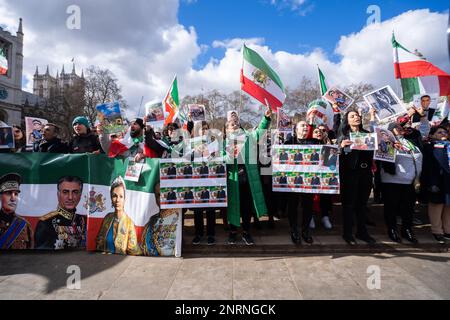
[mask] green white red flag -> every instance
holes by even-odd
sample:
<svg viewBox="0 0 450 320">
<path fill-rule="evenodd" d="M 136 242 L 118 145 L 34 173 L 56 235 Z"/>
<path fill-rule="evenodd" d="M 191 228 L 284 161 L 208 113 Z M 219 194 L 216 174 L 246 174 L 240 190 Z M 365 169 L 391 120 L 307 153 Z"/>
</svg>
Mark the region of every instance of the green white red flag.
<svg viewBox="0 0 450 320">
<path fill-rule="evenodd" d="M 8 70 L 8 61 L 6 55 L 4 51 L 4 49 L 0 49 L 0 75 L 6 75 Z"/>
<path fill-rule="evenodd" d="M 414 53 L 407 49 L 398 42 L 397 42 L 394 33 L 392 37 L 393 52 L 395 76 L 396 79 L 401 79 L 403 92 L 403 99 L 407 102 L 411 101 L 414 94 L 425 93 L 437 93 L 441 96 L 446 96 L 450 95 L 450 75 L 445 72 L 428 61 L 418 53 Z"/>
<path fill-rule="evenodd" d="M 177 77 L 175 75 L 175 77 L 165 98 L 164 97 L 163 103 L 165 110 L 168 114 L 168 115 L 165 120 L 164 125 L 166 125 L 175 121 L 179 114 L 179 106 L 180 108 L 178 89 L 177 81 Z"/>
<path fill-rule="evenodd" d="M 270 107 L 275 111 L 282 106 L 286 98 L 285 88 L 279 76 L 263 59 L 259 54 L 244 45 L 243 50 L 243 66 L 241 72 L 241 89 L 260 102 L 265 105 L 269 104 Z"/>
</svg>

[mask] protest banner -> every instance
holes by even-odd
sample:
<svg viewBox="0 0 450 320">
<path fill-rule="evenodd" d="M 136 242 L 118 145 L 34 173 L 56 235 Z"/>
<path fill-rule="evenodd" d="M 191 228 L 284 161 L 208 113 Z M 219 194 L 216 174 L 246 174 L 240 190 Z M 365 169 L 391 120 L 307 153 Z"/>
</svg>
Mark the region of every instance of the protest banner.
<svg viewBox="0 0 450 320">
<path fill-rule="evenodd" d="M 340 194 L 339 171 L 338 150 L 337 146 L 319 145 L 273 145 L 273 165 L 272 184 L 274 192 L 291 192 L 302 193 L 325 194 Z"/>
<path fill-rule="evenodd" d="M 30 117 L 25 117 L 25 123 L 26 145 L 28 146 L 32 146 L 35 144 L 39 144 L 43 137 L 43 130 L 44 126 L 48 123 L 48 120 L 40 118 Z"/>
<path fill-rule="evenodd" d="M 111 134 L 122 133 L 124 130 L 124 125 L 119 102 L 115 102 L 100 104 L 96 106 L 97 114 L 97 119 L 99 123 L 103 126 L 103 130 L 105 134 Z"/>
<path fill-rule="evenodd" d="M 378 146 L 377 143 L 377 135 L 373 133 L 355 132 L 350 132 L 350 139 L 353 143 L 350 147 L 351 150 L 355 150 L 370 151 L 376 150 Z"/>
<path fill-rule="evenodd" d="M 161 209 L 186 208 L 202 208 L 227 207 L 227 195 L 226 166 L 223 158 L 198 158 L 193 161 L 188 161 L 185 159 L 161 159 L 160 169 L 161 189 Z"/>
<path fill-rule="evenodd" d="M 352 105 L 354 101 L 354 99 L 349 96 L 342 91 L 337 88 L 333 87 L 327 91 L 323 97 L 325 99 L 330 103 L 338 108 L 337 112 L 341 112 L 345 111 L 348 107 Z"/>
<path fill-rule="evenodd" d="M 385 87 L 375 90 L 365 95 L 364 96 L 365 101 L 372 107 L 376 110 L 376 116 L 379 121 L 389 121 L 391 118 L 399 116 L 407 112 L 406 108 L 390 86 L 385 86 Z"/>
<path fill-rule="evenodd" d="M 375 132 L 377 136 L 378 145 L 377 149 L 374 153 L 374 160 L 376 160 L 395 163 L 396 157 L 396 150 L 394 146 L 396 141 L 396 139 L 392 132 L 384 128 L 379 127 L 375 127 Z"/>
<path fill-rule="evenodd" d="M 128 160 L 109 159 L 104 155 L 60 155 L 45 153 L 6 154 L 0 158 L 0 185 L 5 181 L 20 191 L 20 199 L 12 206 L 7 206 L 7 202 L 2 201 L 2 211 L 13 216 L 14 224 L 0 235 L 0 249 L 37 249 L 50 250 L 79 249 L 96 250 L 120 254 L 159 256 L 181 256 L 181 210 L 160 210 L 158 206 L 159 196 L 159 160 L 148 158 L 138 182 L 133 182 L 124 180 Z M 72 169 L 67 174 L 67 167 Z"/>
</svg>

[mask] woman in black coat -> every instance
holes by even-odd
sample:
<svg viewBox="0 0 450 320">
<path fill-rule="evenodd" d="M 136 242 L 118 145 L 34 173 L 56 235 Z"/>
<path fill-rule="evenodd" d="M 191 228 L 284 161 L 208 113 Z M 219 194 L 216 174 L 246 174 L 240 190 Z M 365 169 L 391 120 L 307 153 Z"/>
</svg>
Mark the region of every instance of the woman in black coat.
<svg viewBox="0 0 450 320">
<path fill-rule="evenodd" d="M 357 110 L 350 108 L 344 115 L 339 131 L 338 140 L 338 144 L 341 150 L 340 159 L 341 194 L 343 209 L 343 221 L 344 227 L 343 234 L 343 238 L 348 244 L 353 245 L 357 243 L 353 235 L 353 220 L 356 215 L 357 229 L 356 238 L 371 244 L 377 243 L 369 234 L 366 227 L 366 205 L 371 192 L 373 177 L 372 171 L 373 155 L 373 151 L 367 151 L 351 150 L 350 147 L 353 143 L 350 139 L 350 133 L 368 133 L 369 131 L 363 129 L 362 124 L 362 120 Z"/>
<path fill-rule="evenodd" d="M 291 233 L 291 240 L 296 244 L 300 244 L 301 240 L 298 228 L 298 222 L 299 204 L 301 203 L 303 212 L 301 230 L 301 236 L 306 243 L 312 244 L 313 240 L 309 228 L 309 224 L 313 215 L 313 204 L 314 194 L 298 193 L 288 193 L 288 214 Z M 320 144 L 320 141 L 316 139 L 310 138 L 311 134 L 311 128 L 306 121 L 299 121 L 294 128 L 294 136 L 283 144 L 288 145 L 316 145 Z"/>
</svg>

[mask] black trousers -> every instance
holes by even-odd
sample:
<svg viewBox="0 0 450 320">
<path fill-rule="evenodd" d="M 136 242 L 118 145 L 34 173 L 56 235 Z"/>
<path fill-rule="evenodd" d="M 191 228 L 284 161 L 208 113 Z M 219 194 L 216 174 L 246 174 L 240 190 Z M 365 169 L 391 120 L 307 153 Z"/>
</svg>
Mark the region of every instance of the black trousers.
<svg viewBox="0 0 450 320">
<path fill-rule="evenodd" d="M 414 212 L 415 200 L 415 190 L 413 185 L 382 183 L 384 201 L 384 217 L 387 228 L 392 229 L 397 229 L 396 222 L 396 216 L 400 215 L 402 219 L 402 229 L 410 229 L 412 226 L 412 221 Z"/>
<path fill-rule="evenodd" d="M 249 184 L 246 182 L 244 183 L 240 183 L 239 186 L 240 208 L 240 212 L 242 220 L 242 228 L 244 232 L 250 232 L 250 226 L 252 214 L 253 206 L 253 200 Z M 233 232 L 237 231 L 237 227 L 230 224 L 230 230 Z"/>
<path fill-rule="evenodd" d="M 313 202 L 314 196 L 313 194 L 295 193 L 287 193 L 287 205 L 288 215 L 291 232 L 298 231 L 298 226 L 299 206 L 301 203 L 302 211 L 302 221 L 301 230 L 303 231 L 308 229 L 313 213 Z"/>
<path fill-rule="evenodd" d="M 326 194 L 320 194 L 320 209 L 322 217 L 330 216 L 329 215 L 329 214 L 332 210 L 332 195 Z"/>
<path fill-rule="evenodd" d="M 204 221 L 203 214 L 206 210 L 207 228 L 207 236 L 211 236 L 214 237 L 215 235 L 215 226 L 216 222 L 215 215 L 215 209 L 194 209 L 194 220 L 195 232 L 196 236 L 198 236 L 202 237 L 204 234 Z"/>
<path fill-rule="evenodd" d="M 366 210 L 367 202 L 369 198 L 372 186 L 373 176 L 370 169 L 358 169 L 341 173 L 341 191 L 343 210 L 343 235 L 349 237 L 353 235 L 353 231 L 354 217 L 356 217 L 357 227 L 357 235 L 367 235 L 366 220 Z"/>
</svg>

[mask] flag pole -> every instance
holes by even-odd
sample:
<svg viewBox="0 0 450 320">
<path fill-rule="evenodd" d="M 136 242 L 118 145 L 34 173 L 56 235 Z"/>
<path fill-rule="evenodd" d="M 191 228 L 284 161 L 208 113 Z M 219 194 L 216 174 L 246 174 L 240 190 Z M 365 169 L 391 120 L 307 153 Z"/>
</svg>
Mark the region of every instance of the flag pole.
<svg viewBox="0 0 450 320">
<path fill-rule="evenodd" d="M 322 93 L 321 83 L 320 74 L 320 69 L 318 64 L 316 64 L 317 68 L 318 81 L 319 87 L 319 92 Z"/>
<path fill-rule="evenodd" d="M 139 117 L 141 113 L 141 108 L 143 103 L 144 97 L 143 95 L 141 98 L 141 100 L 140 105 L 137 117 Z"/>
<path fill-rule="evenodd" d="M 239 113 L 242 113 L 243 109 L 243 105 L 242 107 L 243 101 L 242 84 L 242 80 L 244 64 L 244 53 L 245 41 L 242 48 L 242 58 L 241 71 L 240 88 L 240 106 Z"/>
</svg>

